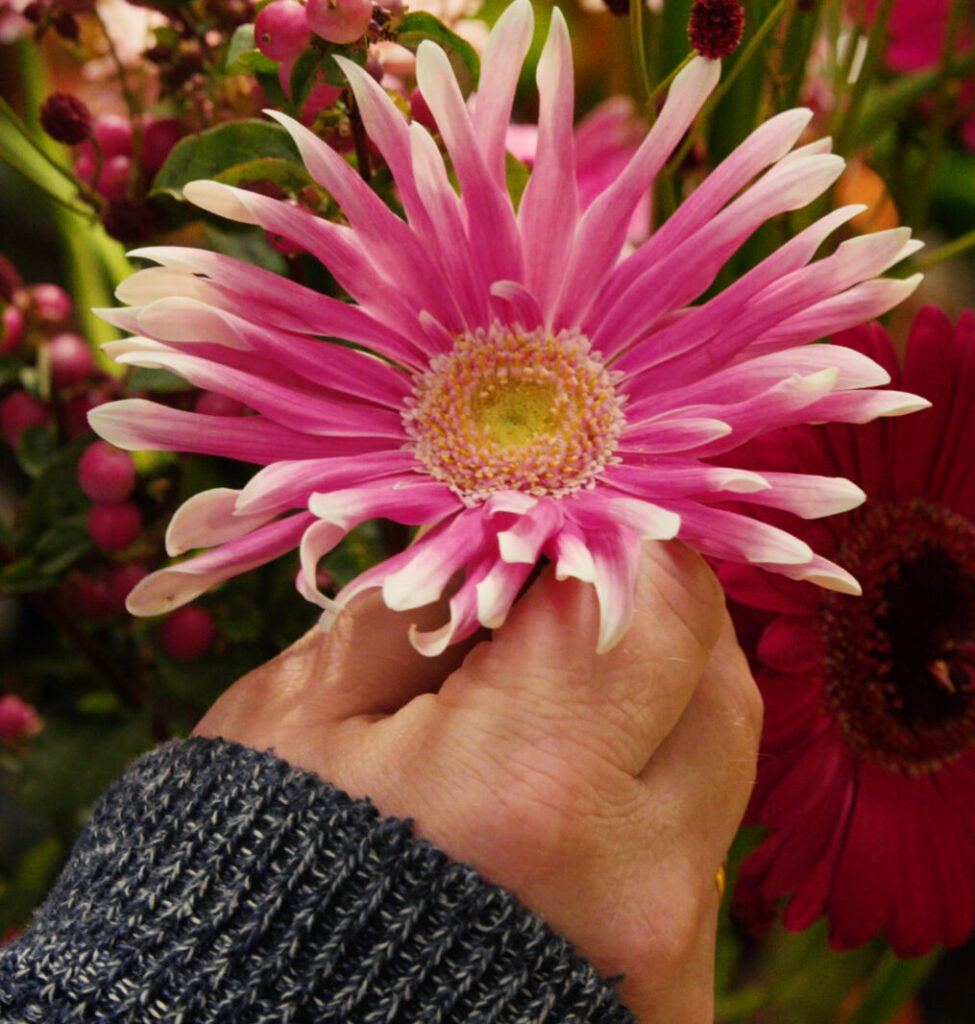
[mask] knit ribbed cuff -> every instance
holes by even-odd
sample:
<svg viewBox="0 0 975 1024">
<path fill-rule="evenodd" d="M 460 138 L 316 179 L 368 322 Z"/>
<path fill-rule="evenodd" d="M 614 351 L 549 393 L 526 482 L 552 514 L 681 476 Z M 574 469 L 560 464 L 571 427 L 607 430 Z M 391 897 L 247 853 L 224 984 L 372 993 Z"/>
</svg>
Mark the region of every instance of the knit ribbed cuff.
<svg viewBox="0 0 975 1024">
<path fill-rule="evenodd" d="M 193 739 L 169 743 L 140 759 L 100 800 L 50 898 L 24 936 L 0 957 L 0 1006 L 4 1022 L 77 1021 L 116 1022 L 346 1024 L 623 1024 L 633 1019 L 593 967 L 508 892 L 484 883 L 470 867 L 454 863 L 429 843 L 412 838 L 410 823 L 379 816 L 375 808 L 270 755 L 220 741 Z"/>
</svg>

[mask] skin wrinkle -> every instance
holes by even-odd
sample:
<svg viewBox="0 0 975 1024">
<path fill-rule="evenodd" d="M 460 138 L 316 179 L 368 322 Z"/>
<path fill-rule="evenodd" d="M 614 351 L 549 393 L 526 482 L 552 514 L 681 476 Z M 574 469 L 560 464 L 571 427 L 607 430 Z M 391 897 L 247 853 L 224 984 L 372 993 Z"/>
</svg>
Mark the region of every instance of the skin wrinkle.
<svg viewBox="0 0 975 1024">
<path fill-rule="evenodd" d="M 312 632 L 287 654 L 231 687 L 197 729 L 203 735 L 220 734 L 278 754 L 330 781 L 356 798 L 369 797 L 382 814 L 414 819 L 416 833 L 515 895 L 574 943 L 604 977 L 626 974 L 619 993 L 641 1024 L 709 1024 L 717 893 L 714 877 L 745 807 L 752 776 L 747 766 L 759 742 L 752 682 L 741 656 L 731 657 L 727 645 L 734 642 L 719 590 L 702 560 L 678 544 L 646 545 L 633 626 L 622 644 L 602 656 L 593 652 L 600 614 L 592 587 L 574 581 L 556 582 L 548 569 L 525 593 L 492 639 L 431 660 L 396 642 L 403 618 L 442 617 L 444 608 L 397 614 L 385 609 L 377 593 L 352 601 L 329 634 Z"/>
</svg>

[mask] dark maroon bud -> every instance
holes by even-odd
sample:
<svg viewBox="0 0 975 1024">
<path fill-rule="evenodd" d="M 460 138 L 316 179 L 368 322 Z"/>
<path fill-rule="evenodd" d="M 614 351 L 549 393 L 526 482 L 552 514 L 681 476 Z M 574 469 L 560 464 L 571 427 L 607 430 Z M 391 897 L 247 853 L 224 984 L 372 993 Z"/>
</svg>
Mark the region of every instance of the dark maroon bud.
<svg viewBox="0 0 975 1024">
<path fill-rule="evenodd" d="M 172 60 L 173 52 L 172 47 L 162 44 L 157 44 L 145 51 L 143 55 L 145 59 L 154 64 L 159 65 L 168 63 Z"/>
<path fill-rule="evenodd" d="M 101 212 L 100 219 L 107 233 L 112 237 L 126 244 L 138 242 L 151 235 L 159 226 L 159 219 L 154 209 L 144 200 L 129 199 L 124 197 L 108 201 Z"/>
<path fill-rule="evenodd" d="M 31 23 L 38 25 L 43 19 L 47 13 L 48 9 L 48 4 L 43 2 L 43 0 L 34 0 L 26 6 L 22 12 L 22 16 Z"/>
<path fill-rule="evenodd" d="M 56 141 L 71 145 L 76 145 L 91 137 L 92 116 L 90 111 L 83 101 L 70 93 L 58 92 L 50 95 L 42 106 L 40 112 L 40 121 L 47 134 Z"/>
<path fill-rule="evenodd" d="M 688 28 L 688 32 L 691 44 L 697 53 L 709 59 L 719 59 L 730 55 L 736 50 L 741 41 L 744 27 L 744 13 L 740 0 L 694 0 Z"/>
<path fill-rule="evenodd" d="M 59 36 L 64 39 L 75 42 L 78 41 L 80 34 L 79 26 L 75 15 L 66 10 L 61 10 L 56 13 L 51 20 L 51 24 Z"/>
<path fill-rule="evenodd" d="M 611 13 L 617 16 L 626 16 L 629 12 L 629 0 L 603 0 L 606 7 Z"/>
</svg>

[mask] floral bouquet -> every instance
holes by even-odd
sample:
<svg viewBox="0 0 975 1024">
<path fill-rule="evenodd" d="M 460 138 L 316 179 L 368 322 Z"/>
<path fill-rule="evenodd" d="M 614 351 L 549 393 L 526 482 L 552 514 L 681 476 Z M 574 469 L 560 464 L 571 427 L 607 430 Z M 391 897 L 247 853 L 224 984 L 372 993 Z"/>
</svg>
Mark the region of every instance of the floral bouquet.
<svg viewBox="0 0 975 1024">
<path fill-rule="evenodd" d="M 93 798 L 136 752 L 187 729 L 229 683 L 371 587 L 400 612 L 449 598 L 443 623 L 409 639 L 426 656 L 501 624 L 541 564 L 595 588 L 603 652 L 627 634 L 641 542 L 677 538 L 709 559 L 721 581 L 767 707 L 758 782 L 732 857 L 718 950 L 715 1010 L 720 1021 L 968 1021 L 949 996 L 975 926 L 975 492 L 969 478 L 969 393 L 975 385 L 975 156 L 975 20 L 965 0 L 618 0 L 561 8 L 520 0 L 429 9 L 395 0 L 3 0 L 0 10 L 0 648 L 2 652 L 0 934 L 21 927 L 56 875 Z"/>
</svg>

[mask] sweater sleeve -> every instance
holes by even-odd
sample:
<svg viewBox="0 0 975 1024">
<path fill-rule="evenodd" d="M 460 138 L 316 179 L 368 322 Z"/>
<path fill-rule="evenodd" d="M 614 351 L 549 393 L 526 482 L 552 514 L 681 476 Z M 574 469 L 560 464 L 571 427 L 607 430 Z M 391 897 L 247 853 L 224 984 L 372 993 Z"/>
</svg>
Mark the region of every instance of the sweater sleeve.
<svg viewBox="0 0 975 1024">
<path fill-rule="evenodd" d="M 357 800 L 272 756 L 234 744 L 199 738 L 168 743 L 140 759 L 99 801 L 54 889 L 26 932 L 0 954 L 0 1019 L 7 1024 L 65 1022 L 201 1024 L 597 1024 L 630 1024 L 633 1018 L 592 966 L 510 893 L 482 881 L 471 867 L 452 862 L 438 849 L 413 837 L 410 822 L 381 817 L 368 801 Z"/>
</svg>

